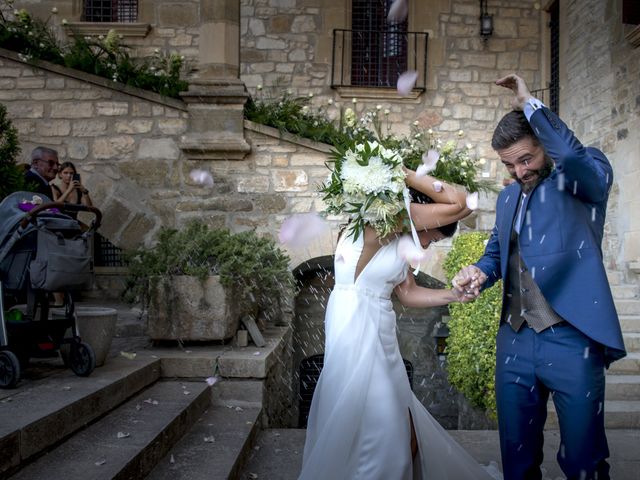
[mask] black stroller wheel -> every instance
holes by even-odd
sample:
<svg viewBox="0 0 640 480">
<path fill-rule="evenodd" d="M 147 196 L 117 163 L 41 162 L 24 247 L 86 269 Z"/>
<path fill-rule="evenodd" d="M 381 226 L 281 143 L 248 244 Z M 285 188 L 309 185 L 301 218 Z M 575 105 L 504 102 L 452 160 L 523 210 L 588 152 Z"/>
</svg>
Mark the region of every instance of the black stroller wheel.
<svg viewBox="0 0 640 480">
<path fill-rule="evenodd" d="M 89 376 L 95 368 L 96 363 L 95 354 L 91 346 L 83 342 L 72 342 L 70 348 L 69 361 L 69 365 L 71 369 L 76 375 L 84 377 Z"/>
<path fill-rule="evenodd" d="M 14 388 L 20 379 L 20 363 L 16 355 L 10 351 L 0 351 L 0 388 Z"/>
</svg>

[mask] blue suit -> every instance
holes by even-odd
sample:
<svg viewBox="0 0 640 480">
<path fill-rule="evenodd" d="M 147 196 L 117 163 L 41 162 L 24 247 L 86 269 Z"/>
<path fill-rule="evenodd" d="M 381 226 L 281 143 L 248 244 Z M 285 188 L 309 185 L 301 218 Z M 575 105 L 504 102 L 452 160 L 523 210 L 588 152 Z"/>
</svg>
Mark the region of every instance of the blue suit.
<svg viewBox="0 0 640 480">
<path fill-rule="evenodd" d="M 520 229 L 519 244 L 521 258 L 551 308 L 570 325 L 536 332 L 526 326 L 515 332 L 505 322 L 500 326 L 497 343 L 496 386 L 503 464 L 505 480 L 540 479 L 539 466 L 542 460 L 542 431 L 546 417 L 546 404 L 550 392 L 553 396 L 561 430 L 562 446 L 557 459 L 568 478 L 592 478 L 596 471 L 599 479 L 608 478 L 608 453 L 603 421 L 604 383 L 604 368 L 625 355 L 621 329 L 603 264 L 601 247 L 608 195 L 613 181 L 612 168 L 604 154 L 595 148 L 584 147 L 567 127 L 553 112 L 544 107 L 533 113 L 529 121 L 534 132 L 555 164 L 555 169 L 526 196 L 523 204 L 524 220 Z M 520 184 L 514 183 L 500 193 L 497 200 L 495 225 L 483 256 L 476 264 L 489 278 L 483 287 L 487 288 L 500 278 L 507 278 L 510 239 L 521 192 Z"/>
</svg>

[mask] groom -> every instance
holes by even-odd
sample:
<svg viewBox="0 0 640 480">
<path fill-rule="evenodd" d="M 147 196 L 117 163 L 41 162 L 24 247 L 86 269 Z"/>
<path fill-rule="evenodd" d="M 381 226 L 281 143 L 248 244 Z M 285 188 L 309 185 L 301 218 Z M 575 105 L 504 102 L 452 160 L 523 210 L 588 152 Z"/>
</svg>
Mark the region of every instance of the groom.
<svg viewBox="0 0 640 480">
<path fill-rule="evenodd" d="M 604 426 L 605 368 L 625 354 L 619 322 L 602 262 L 601 246 L 608 194 L 613 180 L 612 168 L 604 154 L 595 148 L 584 147 L 562 121 L 538 100 L 532 97 L 524 81 L 516 75 L 510 75 L 495 82 L 514 91 L 513 111 L 504 116 L 494 131 L 491 144 L 515 182 L 500 192 L 496 207 L 496 222 L 483 256 L 475 265 L 464 267 L 453 280 L 459 291 L 473 296 L 499 279 L 504 279 L 502 316 L 497 338 L 496 365 L 496 392 L 502 461 L 505 480 L 540 479 L 543 454 L 543 429 L 547 415 L 547 401 L 551 394 L 559 420 L 561 443 L 556 459 L 568 479 L 609 479 L 608 448 Z"/>
</svg>

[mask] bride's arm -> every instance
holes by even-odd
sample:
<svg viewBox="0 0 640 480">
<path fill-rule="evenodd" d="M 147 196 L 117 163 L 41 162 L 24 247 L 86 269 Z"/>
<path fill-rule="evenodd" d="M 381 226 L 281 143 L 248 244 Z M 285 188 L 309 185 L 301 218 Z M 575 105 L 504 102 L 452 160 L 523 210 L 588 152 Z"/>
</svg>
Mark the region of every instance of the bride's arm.
<svg viewBox="0 0 640 480">
<path fill-rule="evenodd" d="M 417 285 L 413 276 L 410 272 L 402 283 L 395 287 L 395 292 L 399 300 L 404 306 L 416 308 L 422 308 L 446 305 L 453 302 L 458 302 L 465 303 L 473 300 L 476 296 L 460 294 L 454 289 L 434 289 L 422 287 Z"/>
<path fill-rule="evenodd" d="M 469 215 L 473 211 L 466 207 L 466 191 L 461 187 L 440 181 L 433 177 L 428 175 L 418 177 L 415 172 L 405 168 L 406 176 L 405 181 L 407 186 L 426 194 L 436 203 L 428 204 L 411 203 L 411 217 L 417 229 L 431 229 L 450 224 L 455 222 Z M 440 182 L 442 188 L 437 191 L 434 186 L 434 182 Z"/>
</svg>

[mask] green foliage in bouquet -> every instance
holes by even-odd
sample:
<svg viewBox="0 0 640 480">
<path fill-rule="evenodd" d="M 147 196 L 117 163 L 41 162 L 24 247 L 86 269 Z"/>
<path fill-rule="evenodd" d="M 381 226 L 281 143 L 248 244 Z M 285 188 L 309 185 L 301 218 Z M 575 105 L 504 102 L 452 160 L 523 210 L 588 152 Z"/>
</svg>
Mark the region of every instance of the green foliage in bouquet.
<svg viewBox="0 0 640 480">
<path fill-rule="evenodd" d="M 211 229 L 202 222 L 192 221 L 180 230 L 164 228 L 159 232 L 157 243 L 151 248 L 142 247 L 126 256 L 129 269 L 128 286 L 128 300 L 142 300 L 144 304 L 149 298 L 151 278 L 161 276 L 184 275 L 195 276 L 203 280 L 209 275 L 219 275 L 222 286 L 236 285 L 241 298 L 254 298 L 262 310 L 269 311 L 279 306 L 292 290 L 294 282 L 289 266 L 289 259 L 275 244 L 272 239 L 260 237 L 250 231 L 234 234 L 224 229 Z"/>
<path fill-rule="evenodd" d="M 20 151 L 17 134 L 17 130 L 13 126 L 7 115 L 6 107 L 0 103 L 0 178 L 3 180 L 0 183 L 0 200 L 4 198 L 11 193 L 26 189 L 23 170 L 15 163 Z"/>
<path fill-rule="evenodd" d="M 13 11 L 13 16 L 5 16 L 0 9 L 0 47 L 18 52 L 21 59 L 25 61 L 44 60 L 139 88 L 155 92 L 170 97 L 179 98 L 179 92 L 187 90 L 189 84 L 180 77 L 185 71 L 184 58 L 176 53 L 166 54 L 156 50 L 153 56 L 146 58 L 134 58 L 130 56 L 128 47 L 122 44 L 116 31 L 112 30 L 104 37 L 82 37 L 76 34 L 70 43 L 65 44 L 58 40 L 54 32 L 48 25 L 49 19 L 45 21 L 31 16 L 25 9 Z M 10 10 L 13 2 L 5 0 L 5 12 Z"/>
<path fill-rule="evenodd" d="M 451 319 L 448 324 L 450 332 L 447 342 L 447 366 L 449 382 L 469 400 L 471 404 L 483 410 L 492 418 L 496 419 L 495 379 L 495 345 L 497 332 L 499 325 L 502 302 L 502 287 L 500 281 L 486 290 L 473 302 L 462 304 L 457 303 L 449 305 Z M 488 233 L 473 232 L 462 234 L 455 238 L 443 265 L 449 282 L 460 269 L 477 261 L 483 254 L 486 242 L 489 237 Z"/>
</svg>

